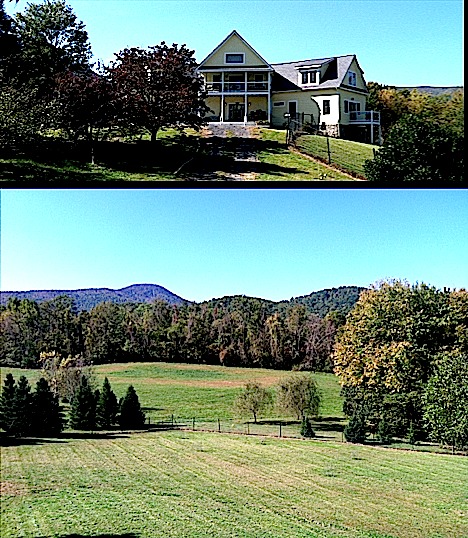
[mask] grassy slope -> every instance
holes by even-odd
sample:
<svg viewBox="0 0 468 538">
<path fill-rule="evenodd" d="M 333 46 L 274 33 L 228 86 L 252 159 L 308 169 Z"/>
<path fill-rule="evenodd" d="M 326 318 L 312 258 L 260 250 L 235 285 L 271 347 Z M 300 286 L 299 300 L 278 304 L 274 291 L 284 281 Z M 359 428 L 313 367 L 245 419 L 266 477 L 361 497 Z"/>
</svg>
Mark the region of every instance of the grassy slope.
<svg viewBox="0 0 468 538">
<path fill-rule="evenodd" d="M 96 536 L 108 533 L 114 536 L 139 537 L 234 537 L 461 538 L 467 535 L 466 515 L 467 509 L 465 484 L 468 479 L 467 459 L 445 455 L 398 451 L 332 442 L 308 441 L 185 431 L 153 431 L 136 434 L 93 435 L 68 433 L 56 440 L 21 441 L 2 448 L 2 513 L 0 535 L 5 537 Z M 208 420 L 220 417 L 226 422 L 232 415 L 232 401 L 244 382 L 255 379 L 270 387 L 286 372 L 276 371 L 161 363 L 103 365 L 96 368 L 97 382 L 108 376 L 118 396 L 122 396 L 129 383 L 133 383 L 152 420 L 174 413 L 191 417 L 195 414 Z M 315 376 L 324 396 L 323 414 L 342 417 L 338 383 L 332 374 L 320 374 Z M 24 373 L 32 383 L 39 377 L 39 371 L 2 368 L 2 378 L 11 370 L 16 379 Z"/>
<path fill-rule="evenodd" d="M 369 159 L 373 160 L 373 150 L 378 148 L 378 146 L 340 139 L 329 138 L 331 157 L 331 163 L 339 166 L 360 176 L 365 177 L 364 168 L 364 162 Z M 327 138 L 323 136 L 311 135 L 305 135 L 298 138 L 297 143 L 297 149 L 304 153 L 313 156 L 317 156 L 328 161 Z"/>
<path fill-rule="evenodd" d="M 230 419 L 233 417 L 232 406 L 235 398 L 243 385 L 248 381 L 256 380 L 265 386 L 274 386 L 282 376 L 295 374 L 276 370 L 259 369 L 231 368 L 190 364 L 158 363 L 127 363 L 96 366 L 95 370 L 98 386 L 102 385 L 103 378 L 108 377 L 113 389 L 118 397 L 123 396 L 129 384 L 133 384 L 143 405 L 147 410 L 152 422 L 173 415 L 183 418 L 196 418 L 202 420 Z M 339 384 L 336 377 L 331 374 L 314 374 L 323 396 L 322 415 L 343 418 Z M 40 376 L 39 370 L 24 370 L 2 367 L 1 378 L 11 371 L 16 380 L 23 374 L 34 384 Z M 273 411 L 265 416 L 274 417 Z"/>
<path fill-rule="evenodd" d="M 349 176 L 322 164 L 292 152 L 284 145 L 286 133 L 284 130 L 266 129 L 264 128 L 260 130 L 262 140 L 276 142 L 279 144 L 276 151 L 261 151 L 258 156 L 260 162 L 266 163 L 278 167 L 278 173 L 262 173 L 256 178 L 259 180 L 271 180 L 275 181 L 294 180 L 344 180 L 348 181 L 353 180 Z"/>
<path fill-rule="evenodd" d="M 2 449 L 2 476 L 3 486 L 1 530 L 2 537 L 87 536 L 183 537 L 342 538 L 461 538 L 467 535 L 466 514 L 466 487 L 468 471 L 465 458 L 410 452 L 402 452 L 342 444 L 187 432 L 154 432 L 109 438 L 69 438 L 30 445 L 9 446 Z"/>
</svg>

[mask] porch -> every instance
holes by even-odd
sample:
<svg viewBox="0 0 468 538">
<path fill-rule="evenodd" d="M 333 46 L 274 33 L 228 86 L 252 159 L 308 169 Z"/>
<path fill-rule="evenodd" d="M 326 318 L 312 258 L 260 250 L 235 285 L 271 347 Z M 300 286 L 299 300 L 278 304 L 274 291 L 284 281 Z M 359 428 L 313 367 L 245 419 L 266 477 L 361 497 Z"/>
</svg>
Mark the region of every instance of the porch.
<svg viewBox="0 0 468 538">
<path fill-rule="evenodd" d="M 206 103 L 211 110 L 211 114 L 206 115 L 209 122 L 233 123 L 254 123 L 259 121 L 270 122 L 270 102 L 269 95 L 261 95 L 242 93 L 244 94 L 234 94 L 232 93 L 227 95 L 223 94 L 216 96 L 208 96 Z"/>
<path fill-rule="evenodd" d="M 378 146 L 382 144 L 382 140 L 380 120 L 380 112 L 376 111 L 350 111 L 349 116 L 349 127 L 354 126 L 354 128 L 361 132 L 361 137 L 363 137 L 363 141 L 373 144 L 377 142 Z"/>
</svg>

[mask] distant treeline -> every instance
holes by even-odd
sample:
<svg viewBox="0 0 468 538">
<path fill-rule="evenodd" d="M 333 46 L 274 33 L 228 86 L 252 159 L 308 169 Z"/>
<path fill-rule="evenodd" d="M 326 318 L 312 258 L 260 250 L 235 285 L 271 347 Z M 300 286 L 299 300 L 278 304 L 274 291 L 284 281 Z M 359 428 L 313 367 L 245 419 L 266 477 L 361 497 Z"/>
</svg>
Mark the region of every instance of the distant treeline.
<svg viewBox="0 0 468 538">
<path fill-rule="evenodd" d="M 0 365 L 20 367 L 39 367 L 39 353 L 54 351 L 65 357 L 79 355 L 93 364 L 136 361 L 156 361 L 185 362 L 285 369 L 297 368 L 318 371 L 332 371 L 331 355 L 337 332 L 357 300 L 362 288 L 344 287 L 278 303 L 244 296 L 225 297 L 200 304 L 169 305 L 165 302 L 116 304 L 109 302 L 100 303 L 89 311 L 77 312 L 74 302 L 70 297 L 62 296 L 40 303 L 26 299 L 11 298 L 6 306 L 0 307 Z"/>
</svg>

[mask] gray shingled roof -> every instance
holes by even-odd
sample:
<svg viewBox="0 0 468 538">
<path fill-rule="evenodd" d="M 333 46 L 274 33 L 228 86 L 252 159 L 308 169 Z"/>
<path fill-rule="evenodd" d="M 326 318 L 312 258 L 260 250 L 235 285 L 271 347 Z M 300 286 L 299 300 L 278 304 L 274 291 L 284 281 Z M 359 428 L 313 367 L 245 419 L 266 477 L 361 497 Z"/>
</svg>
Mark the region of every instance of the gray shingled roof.
<svg viewBox="0 0 468 538">
<path fill-rule="evenodd" d="M 314 59 L 292 62 L 275 64 L 271 64 L 274 70 L 272 87 L 273 91 L 302 90 L 332 88 L 336 88 L 343 84 L 347 72 L 355 56 L 353 55 L 347 55 L 329 58 Z M 323 66 L 324 64 L 328 64 L 324 74 L 322 77 L 319 85 L 298 85 L 298 71 L 297 67 L 303 67 L 315 65 Z"/>
</svg>

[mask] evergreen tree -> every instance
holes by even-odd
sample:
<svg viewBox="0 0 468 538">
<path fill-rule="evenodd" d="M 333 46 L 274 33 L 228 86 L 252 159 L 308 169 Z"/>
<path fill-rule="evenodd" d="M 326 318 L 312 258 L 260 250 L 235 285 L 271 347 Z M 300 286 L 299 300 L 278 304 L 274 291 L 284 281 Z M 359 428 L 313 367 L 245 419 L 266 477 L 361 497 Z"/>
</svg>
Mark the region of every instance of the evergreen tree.
<svg viewBox="0 0 468 538">
<path fill-rule="evenodd" d="M 16 387 L 13 399 L 12 420 L 10 432 L 19 437 L 28 435 L 31 433 L 32 419 L 32 401 L 31 388 L 27 379 L 25 376 L 21 376 Z"/>
<path fill-rule="evenodd" d="M 8 373 L 4 381 L 4 385 L 2 389 L 2 393 L 0 397 L 0 427 L 8 433 L 11 431 L 13 418 L 13 406 L 16 387 L 15 381 L 12 374 Z"/>
<path fill-rule="evenodd" d="M 127 390 L 125 397 L 121 400 L 120 407 L 119 423 L 121 428 L 126 429 L 132 429 L 143 428 L 145 421 L 145 415 L 141 408 L 138 397 L 134 388 L 131 384 Z"/>
<path fill-rule="evenodd" d="M 345 427 L 344 432 L 345 439 L 349 442 L 356 443 L 363 443 L 365 440 L 367 435 L 366 420 L 364 415 L 361 410 L 357 410 L 353 415 L 349 421 L 348 425 Z"/>
<path fill-rule="evenodd" d="M 96 420 L 98 426 L 104 429 L 108 429 L 115 423 L 118 407 L 117 399 L 111 387 L 107 376 L 104 380 L 103 386 L 97 403 Z"/>
<path fill-rule="evenodd" d="M 315 433 L 313 429 L 309 418 L 308 417 L 304 417 L 301 427 L 301 435 L 302 437 L 311 438 L 315 437 Z"/>
<path fill-rule="evenodd" d="M 83 376 L 79 387 L 71 403 L 70 420 L 70 425 L 73 429 L 84 430 L 92 430 L 96 428 L 96 401 L 95 396 L 88 382 L 87 378 Z"/>
<path fill-rule="evenodd" d="M 47 380 L 41 377 L 36 386 L 35 392 L 33 396 L 32 431 L 34 435 L 41 436 L 54 436 L 58 434 L 63 430 L 64 424 L 64 419 L 61 406 L 60 407 L 58 396 L 54 395 L 48 384 Z"/>
</svg>

